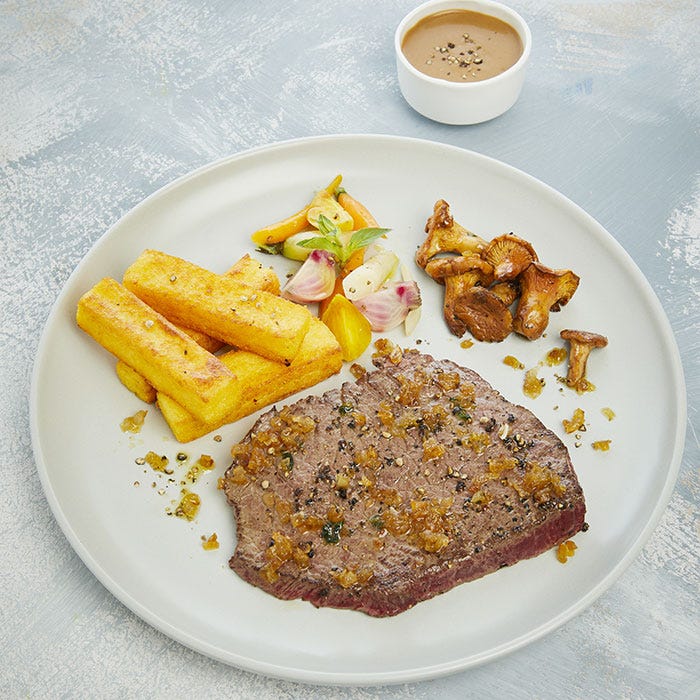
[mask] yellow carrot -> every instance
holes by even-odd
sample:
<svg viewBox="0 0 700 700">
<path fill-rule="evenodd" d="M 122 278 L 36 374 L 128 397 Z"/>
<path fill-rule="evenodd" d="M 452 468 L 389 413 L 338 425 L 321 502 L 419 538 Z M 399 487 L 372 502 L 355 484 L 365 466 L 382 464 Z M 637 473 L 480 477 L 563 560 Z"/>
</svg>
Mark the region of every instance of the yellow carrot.
<svg viewBox="0 0 700 700">
<path fill-rule="evenodd" d="M 260 229 L 253 233 L 251 237 L 252 241 L 258 245 L 272 245 L 282 242 L 292 235 L 300 232 L 309 226 L 307 218 L 308 211 L 314 203 L 313 199 L 306 206 L 294 214 L 280 221 Z M 323 191 L 329 194 L 333 194 L 342 181 L 342 175 L 338 174 Z"/>
</svg>

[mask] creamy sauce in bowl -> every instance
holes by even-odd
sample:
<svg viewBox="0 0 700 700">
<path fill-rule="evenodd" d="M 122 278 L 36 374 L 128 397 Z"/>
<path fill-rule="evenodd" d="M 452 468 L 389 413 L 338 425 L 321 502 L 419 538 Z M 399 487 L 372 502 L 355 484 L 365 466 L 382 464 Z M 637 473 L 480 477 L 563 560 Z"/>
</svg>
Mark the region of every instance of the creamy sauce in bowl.
<svg viewBox="0 0 700 700">
<path fill-rule="evenodd" d="M 437 12 L 421 19 L 407 31 L 401 44 L 401 49 L 406 58 L 417 70 L 431 77 L 459 83 L 482 81 L 496 76 L 513 66 L 523 54 L 523 44 L 519 34 L 511 25 L 496 17 L 478 12 L 460 9 Z"/>
</svg>

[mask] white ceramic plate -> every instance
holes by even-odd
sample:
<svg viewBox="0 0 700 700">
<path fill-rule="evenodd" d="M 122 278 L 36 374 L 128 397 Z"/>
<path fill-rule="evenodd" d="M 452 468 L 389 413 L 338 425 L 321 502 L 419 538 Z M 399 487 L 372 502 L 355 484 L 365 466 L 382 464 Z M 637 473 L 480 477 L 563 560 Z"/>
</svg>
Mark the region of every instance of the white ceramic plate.
<svg viewBox="0 0 700 700">
<path fill-rule="evenodd" d="M 151 625 L 186 645 L 219 660 L 268 675 L 316 683 L 374 684 L 422 679 L 460 670 L 501 656 L 549 632 L 586 607 L 618 577 L 650 535 L 670 495 L 681 457 L 685 422 L 685 396 L 678 351 L 658 301 L 634 263 L 607 232 L 579 208 L 544 184 L 502 163 L 454 147 L 397 137 L 339 136 L 287 142 L 238 155 L 202 168 L 155 193 L 113 226 L 78 266 L 56 303 L 41 340 L 31 393 L 32 438 L 38 470 L 54 515 L 79 556 L 114 595 Z M 511 400 L 528 406 L 568 444 L 586 496 L 590 530 L 577 536 L 578 552 L 564 567 L 551 552 L 457 588 L 391 619 L 373 619 L 356 612 L 314 608 L 308 603 L 280 601 L 241 581 L 226 565 L 236 543 L 233 516 L 215 482 L 227 466 L 230 445 L 246 433 L 255 416 L 220 430 L 220 443 L 210 435 L 183 447 L 174 441 L 156 410 L 150 410 L 144 430 L 135 437 L 120 432 L 120 421 L 143 406 L 115 378 L 113 358 L 74 325 L 77 298 L 104 275 L 118 278 L 144 247 L 158 248 L 222 272 L 241 254 L 253 251 L 249 233 L 296 210 L 339 171 L 348 190 L 368 205 L 382 225 L 392 228 L 388 244 L 408 264 L 423 236 L 423 225 L 436 199 L 445 197 L 458 221 L 486 238 L 511 230 L 532 242 L 546 265 L 573 268 L 583 280 L 571 303 L 552 317 L 548 337 L 531 343 L 513 335 L 500 345 L 478 344 L 466 350 L 447 332 L 441 317 L 441 289 L 420 273 L 425 310 L 414 338 L 393 334 L 404 345 L 422 339 L 421 350 L 473 367 Z M 563 388 L 554 375 L 565 367 L 540 369 L 547 383 L 540 398 L 529 400 L 522 393 L 523 373 L 501 363 L 504 355 L 513 354 L 529 368 L 541 361 L 566 326 L 606 333 L 611 344 L 591 357 L 588 374 L 598 389 L 581 397 Z M 193 524 L 164 513 L 177 497 L 185 467 L 175 467 L 174 484 L 134 462 L 151 449 L 174 458 L 182 450 L 193 460 L 204 452 L 215 457 L 217 468 L 194 486 L 204 502 Z M 581 406 L 589 424 L 576 448 L 574 435 L 564 435 L 561 420 Z M 218 533 L 220 550 L 203 551 L 200 536 Z M 593 451 L 591 441 L 611 439 L 609 452 Z M 315 388 L 318 393 L 348 377 L 345 373 Z M 607 406 L 617 414 L 611 423 L 600 412 Z M 292 264 L 278 261 L 281 274 Z"/>
</svg>

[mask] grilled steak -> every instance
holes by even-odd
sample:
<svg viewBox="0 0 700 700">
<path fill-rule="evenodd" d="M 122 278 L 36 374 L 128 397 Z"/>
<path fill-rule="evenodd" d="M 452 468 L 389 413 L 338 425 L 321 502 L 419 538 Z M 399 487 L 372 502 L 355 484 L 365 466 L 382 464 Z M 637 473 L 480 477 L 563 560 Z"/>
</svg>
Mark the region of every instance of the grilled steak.
<svg viewBox="0 0 700 700">
<path fill-rule="evenodd" d="M 315 605 L 355 609 L 377 617 L 394 615 L 451 588 L 550 549 L 584 528 L 585 500 L 564 444 L 526 408 L 510 403 L 475 372 L 412 350 L 397 353 L 396 349 L 373 358 L 377 369 L 318 397 L 310 397 L 262 415 L 244 439 L 232 448 L 233 462 L 225 474 L 224 489 L 236 515 L 238 544 L 229 566 L 245 580 L 282 599 L 304 599 Z"/>
</svg>

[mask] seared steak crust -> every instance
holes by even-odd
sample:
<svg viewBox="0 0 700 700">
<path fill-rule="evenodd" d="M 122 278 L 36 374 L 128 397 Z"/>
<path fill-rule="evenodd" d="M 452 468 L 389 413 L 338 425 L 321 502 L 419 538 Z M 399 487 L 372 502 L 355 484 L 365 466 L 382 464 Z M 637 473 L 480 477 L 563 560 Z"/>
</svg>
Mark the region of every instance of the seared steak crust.
<svg viewBox="0 0 700 700">
<path fill-rule="evenodd" d="M 282 599 L 302 598 L 318 606 L 356 609 L 373 616 L 391 616 L 464 582 L 544 552 L 577 533 L 584 526 L 585 502 L 565 445 L 528 410 L 507 401 L 475 372 L 412 350 L 373 358 L 377 369 L 338 389 L 265 413 L 232 452 L 234 460 L 225 475 L 224 490 L 236 514 L 238 544 L 229 564 L 243 579 Z"/>
</svg>

